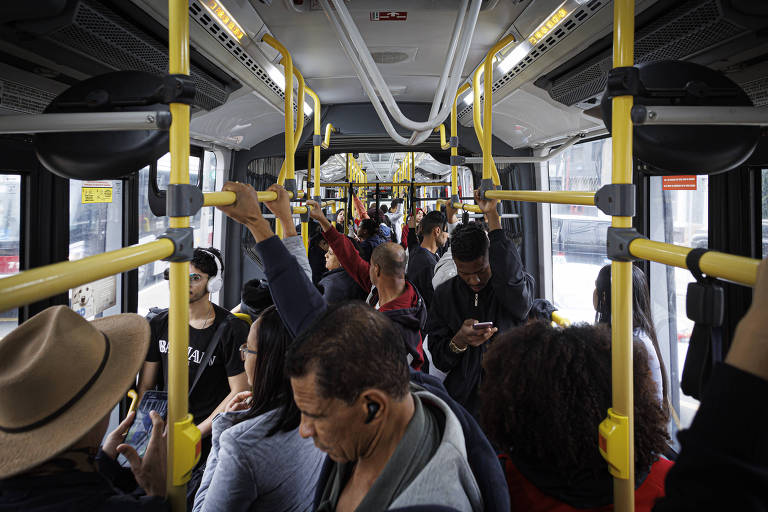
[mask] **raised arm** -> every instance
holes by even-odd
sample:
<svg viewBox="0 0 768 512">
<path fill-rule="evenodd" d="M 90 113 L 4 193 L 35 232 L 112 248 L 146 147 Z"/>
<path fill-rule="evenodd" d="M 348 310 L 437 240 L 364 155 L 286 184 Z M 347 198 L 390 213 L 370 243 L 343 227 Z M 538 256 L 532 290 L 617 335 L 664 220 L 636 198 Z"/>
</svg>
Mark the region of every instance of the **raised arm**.
<svg viewBox="0 0 768 512">
<path fill-rule="evenodd" d="M 522 323 L 526 318 L 532 302 L 534 292 L 532 282 L 525 278 L 522 261 L 514 243 L 501 228 L 501 218 L 497 210 L 498 200 L 487 200 L 481 198 L 479 192 L 475 190 L 475 199 L 488 220 L 490 245 L 489 250 L 489 261 L 492 273 L 490 284 L 493 288 L 496 295 L 507 311 L 518 323 Z"/>
<path fill-rule="evenodd" d="M 310 216 L 318 221 L 323 231 L 323 236 L 333 250 L 341 265 L 358 284 L 366 292 L 370 291 L 372 285 L 369 274 L 369 263 L 364 260 L 359 254 L 350 240 L 333 228 L 318 204 L 314 201 L 308 199 L 307 206 L 311 207 Z"/>
<path fill-rule="evenodd" d="M 227 182 L 221 190 L 235 192 L 238 198 L 232 206 L 217 207 L 231 218 L 247 227 L 254 237 L 263 262 L 271 293 L 281 317 L 289 330 L 294 336 L 306 329 L 328 306 L 317 289 L 285 246 L 273 233 L 269 224 L 262 216 L 257 194 L 252 186 L 239 183 Z M 278 193 L 278 201 L 265 203 L 286 228 L 286 235 L 295 234 L 295 229 L 292 225 L 289 200 L 284 188 L 278 185 L 273 185 L 268 189 Z"/>
</svg>

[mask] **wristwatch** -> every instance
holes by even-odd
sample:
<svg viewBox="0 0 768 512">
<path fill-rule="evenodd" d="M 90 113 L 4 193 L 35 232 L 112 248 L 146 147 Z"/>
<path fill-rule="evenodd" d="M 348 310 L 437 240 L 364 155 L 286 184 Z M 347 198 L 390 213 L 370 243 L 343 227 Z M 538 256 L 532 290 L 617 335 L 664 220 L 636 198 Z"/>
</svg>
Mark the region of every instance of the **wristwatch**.
<svg viewBox="0 0 768 512">
<path fill-rule="evenodd" d="M 456 354 L 460 354 L 465 352 L 468 348 L 468 346 L 461 348 L 457 345 L 455 343 L 453 339 L 449 342 L 449 347 L 452 352 Z"/>
</svg>

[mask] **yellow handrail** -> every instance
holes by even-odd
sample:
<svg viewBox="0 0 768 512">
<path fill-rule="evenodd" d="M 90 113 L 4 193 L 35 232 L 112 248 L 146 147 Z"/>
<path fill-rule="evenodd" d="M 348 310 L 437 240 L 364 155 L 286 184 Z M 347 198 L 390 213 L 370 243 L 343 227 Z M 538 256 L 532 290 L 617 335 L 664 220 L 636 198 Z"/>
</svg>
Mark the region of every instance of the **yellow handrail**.
<svg viewBox="0 0 768 512">
<path fill-rule="evenodd" d="M 325 135 L 322 145 L 323 150 L 324 149 L 328 149 L 330 144 L 330 141 L 331 133 L 335 132 L 335 129 L 331 123 L 326 124 Z"/>
<path fill-rule="evenodd" d="M 441 124 L 433 130 L 437 133 L 439 130 L 441 143 L 441 149 L 446 150 L 450 149 L 450 143 L 446 140 L 445 129 L 444 125 L 442 124 Z"/>
<path fill-rule="evenodd" d="M 306 89 L 306 93 L 314 100 L 313 121 L 314 136 L 321 136 L 321 104 L 318 96 L 312 89 L 307 86 Z M 312 192 L 313 197 L 320 197 L 320 146 L 313 146 L 314 181 L 313 194 Z M 328 127 L 333 127 L 329 122 Z M 309 173 L 307 177 L 309 180 Z"/>
<path fill-rule="evenodd" d="M 179 512 L 186 509 L 186 486 L 192 467 L 185 467 L 191 462 L 193 467 L 197 460 L 187 452 L 191 438 L 184 434 L 197 428 L 192 426 L 192 417 L 188 413 L 188 368 L 189 304 L 189 261 L 170 262 L 169 279 L 170 293 L 168 327 L 169 344 L 168 361 L 168 449 L 167 494 L 173 510 Z M 173 120 L 169 131 L 171 160 L 170 184 L 189 184 L 189 164 L 190 138 L 189 134 L 190 106 L 182 103 L 171 103 L 170 108 Z M 189 24 L 188 3 L 184 0 L 169 0 L 169 73 L 190 75 L 189 43 Z M 169 217 L 169 228 L 190 228 L 189 216 Z M 199 430 L 196 434 L 199 443 Z"/>
<path fill-rule="evenodd" d="M 485 192 L 485 197 L 491 199 L 549 203 L 562 204 L 587 205 L 592 206 L 595 204 L 594 199 L 595 192 L 569 191 L 555 191 L 521 190 L 512 191 L 504 190 L 490 190 Z"/>
<path fill-rule="evenodd" d="M 473 123 L 475 132 L 479 143 L 482 149 L 484 145 L 484 129 L 482 119 L 482 111 L 480 110 L 481 98 L 480 76 L 484 71 L 484 63 L 480 65 L 473 74 Z M 487 175 L 487 171 L 484 165 L 482 178 L 487 179 L 489 178 L 494 180 L 494 185 L 500 184 L 500 180 L 497 168 L 492 160 L 491 174 Z"/>
<path fill-rule="evenodd" d="M 561 315 L 559 311 L 553 311 L 551 315 L 552 321 L 559 326 L 564 327 L 569 326 L 571 323 L 568 319 Z"/>
<path fill-rule="evenodd" d="M 460 95 L 470 87 L 468 83 L 465 83 L 459 87 L 453 102 L 450 117 L 450 129 L 452 138 L 458 137 L 457 106 L 457 102 Z M 451 165 L 451 196 L 458 196 L 458 187 L 457 166 L 454 164 Z M 458 156 L 458 147 L 451 147 L 451 156 L 453 157 Z"/>
<path fill-rule="evenodd" d="M 516 41 L 514 35 L 508 34 L 493 46 L 489 51 L 485 59 L 484 66 L 484 85 L 483 126 L 484 138 L 482 142 L 483 164 L 483 179 L 492 178 L 494 186 L 499 186 L 500 182 L 498 172 L 493 161 L 492 150 L 492 106 L 493 64 L 495 61 L 494 56 L 502 49 L 510 43 Z M 479 109 L 479 102 L 474 108 Z"/>
<path fill-rule="evenodd" d="M 0 279 L 0 312 L 41 300 L 67 291 L 78 286 L 133 269 L 145 264 L 168 257 L 174 252 L 174 243 L 168 239 L 160 239 L 153 241 L 87 257 L 79 260 L 62 262 L 27 270 L 11 276 Z"/>
<path fill-rule="evenodd" d="M 217 192 L 208 192 L 204 193 L 204 202 L 203 206 L 227 206 L 232 204 L 236 201 L 236 196 L 234 192 L 221 191 Z M 270 191 L 258 191 L 257 193 L 259 202 L 266 202 L 275 201 L 277 198 L 277 193 Z M 294 195 L 292 192 L 288 192 L 289 198 L 294 199 Z M 299 199 L 303 194 L 297 192 L 296 199 Z"/>
<path fill-rule="evenodd" d="M 756 280 L 758 266 L 761 260 L 714 251 L 708 251 L 701 257 L 700 264 L 701 271 L 708 276 L 720 278 L 737 283 L 749 286 L 753 286 Z M 631 242 L 629 248 L 632 255 L 647 260 L 686 269 L 686 257 L 692 248 L 674 245 L 639 238 Z"/>
</svg>

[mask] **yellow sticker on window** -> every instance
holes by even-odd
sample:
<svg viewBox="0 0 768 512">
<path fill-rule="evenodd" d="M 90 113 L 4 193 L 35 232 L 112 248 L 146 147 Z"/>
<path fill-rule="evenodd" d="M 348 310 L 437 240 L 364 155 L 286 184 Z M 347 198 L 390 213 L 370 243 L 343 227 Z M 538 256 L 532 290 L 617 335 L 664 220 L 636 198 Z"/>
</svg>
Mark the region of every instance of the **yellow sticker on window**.
<svg viewBox="0 0 768 512">
<path fill-rule="evenodd" d="M 112 196 L 113 192 L 111 187 L 82 187 L 81 200 L 82 204 L 103 203 L 112 203 Z"/>
</svg>

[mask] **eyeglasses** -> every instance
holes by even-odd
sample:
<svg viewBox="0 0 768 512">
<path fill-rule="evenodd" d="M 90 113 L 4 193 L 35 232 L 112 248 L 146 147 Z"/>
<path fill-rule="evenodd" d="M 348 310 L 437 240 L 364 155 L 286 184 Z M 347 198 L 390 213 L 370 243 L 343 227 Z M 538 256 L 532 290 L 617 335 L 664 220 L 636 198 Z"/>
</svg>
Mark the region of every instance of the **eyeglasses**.
<svg viewBox="0 0 768 512">
<path fill-rule="evenodd" d="M 246 360 L 247 354 L 252 354 L 255 356 L 257 355 L 257 351 L 251 350 L 247 348 L 247 344 L 243 343 L 239 348 L 239 349 L 240 354 L 242 362 Z"/>
<path fill-rule="evenodd" d="M 202 276 L 200 274 L 196 273 L 190 273 L 189 277 L 191 282 L 199 282 L 201 279 L 202 281 Z"/>
</svg>

